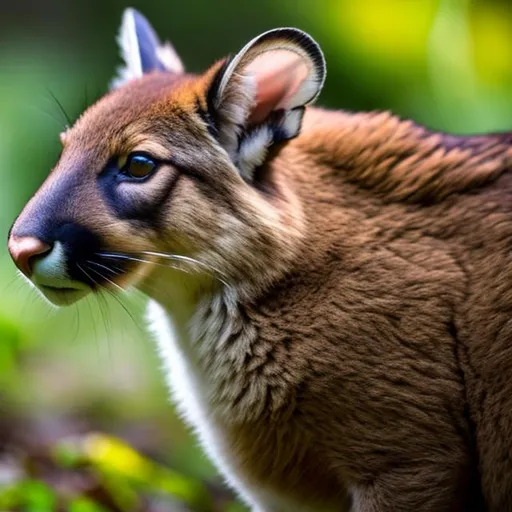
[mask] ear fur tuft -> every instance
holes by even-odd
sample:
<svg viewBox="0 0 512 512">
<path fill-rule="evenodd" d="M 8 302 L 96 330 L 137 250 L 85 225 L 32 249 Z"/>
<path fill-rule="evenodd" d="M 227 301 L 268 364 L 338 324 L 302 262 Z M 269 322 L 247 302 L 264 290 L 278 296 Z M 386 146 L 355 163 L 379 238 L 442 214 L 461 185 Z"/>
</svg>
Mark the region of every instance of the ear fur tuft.
<svg viewBox="0 0 512 512">
<path fill-rule="evenodd" d="M 111 89 L 118 88 L 128 81 L 139 78 L 144 74 L 155 70 L 166 71 L 180 74 L 184 72 L 184 67 L 176 52 L 170 43 L 161 44 L 159 38 L 147 19 L 135 9 L 127 8 L 124 12 L 118 38 L 118 42 L 125 65 L 119 68 L 117 76 L 113 79 L 110 85 Z"/>
</svg>

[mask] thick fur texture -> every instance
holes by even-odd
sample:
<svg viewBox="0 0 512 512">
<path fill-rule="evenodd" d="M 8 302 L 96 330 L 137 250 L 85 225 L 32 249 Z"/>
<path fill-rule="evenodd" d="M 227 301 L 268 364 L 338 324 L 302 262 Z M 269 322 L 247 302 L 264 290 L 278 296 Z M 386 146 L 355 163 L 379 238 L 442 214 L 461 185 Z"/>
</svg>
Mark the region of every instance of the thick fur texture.
<svg viewBox="0 0 512 512">
<path fill-rule="evenodd" d="M 433 132 L 387 113 L 351 114 L 306 107 L 300 134 L 292 140 L 265 142 L 265 159 L 249 183 L 217 136 L 220 131 L 208 98 L 225 65 L 221 61 L 200 77 L 154 72 L 120 87 L 92 106 L 64 136 L 64 150 L 58 165 L 18 218 L 12 233 L 56 240 L 55 226 L 74 223 L 94 234 L 101 249 L 125 255 L 156 253 L 151 259 L 110 273 L 90 286 L 135 285 L 152 297 L 151 320 L 178 407 L 230 485 L 258 512 L 325 511 L 377 512 L 512 511 L 512 319 L 512 135 L 460 137 Z M 112 160 L 135 151 L 150 153 L 162 162 L 155 174 L 142 183 L 111 183 Z M 182 260 L 170 268 L 164 254 L 180 256 Z M 195 258 L 192 266 L 182 264 L 184 258 Z"/>
<path fill-rule="evenodd" d="M 299 249 L 285 276 L 266 291 L 246 300 L 214 293 L 192 316 L 193 328 L 185 343 L 197 367 L 191 368 L 175 354 L 163 354 L 183 413 L 199 433 L 205 447 L 236 488 L 264 510 L 298 510 L 297 502 L 310 504 L 308 510 L 339 510 L 351 500 L 353 511 L 410 510 L 509 510 L 512 498 L 508 462 L 510 427 L 507 423 L 508 396 L 504 382 L 512 359 L 507 356 L 509 309 L 503 302 L 510 274 L 508 246 L 512 230 L 509 224 L 512 150 L 506 136 L 459 138 L 432 133 L 387 114 L 346 114 L 309 109 L 301 136 L 279 152 L 267 172 L 296 193 L 305 220 Z M 160 327 L 161 346 L 177 343 Z M 415 165 L 406 165 L 407 160 L 428 162 L 417 177 Z M 193 398 L 199 381 L 201 391 Z"/>
</svg>

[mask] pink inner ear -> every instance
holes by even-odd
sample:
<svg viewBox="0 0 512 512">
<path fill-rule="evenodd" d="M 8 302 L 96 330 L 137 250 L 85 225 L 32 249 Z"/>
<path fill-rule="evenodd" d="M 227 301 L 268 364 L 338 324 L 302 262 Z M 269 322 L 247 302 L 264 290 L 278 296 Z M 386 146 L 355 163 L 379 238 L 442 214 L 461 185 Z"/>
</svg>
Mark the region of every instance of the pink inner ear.
<svg viewBox="0 0 512 512">
<path fill-rule="evenodd" d="M 257 124 L 263 122 L 273 110 L 290 107 L 291 101 L 298 92 L 308 76 L 308 66 L 302 57 L 293 51 L 283 49 L 281 50 L 270 50 L 256 57 L 245 69 L 247 73 L 255 77 L 256 83 L 256 95 L 255 104 L 249 118 L 249 124 Z"/>
</svg>

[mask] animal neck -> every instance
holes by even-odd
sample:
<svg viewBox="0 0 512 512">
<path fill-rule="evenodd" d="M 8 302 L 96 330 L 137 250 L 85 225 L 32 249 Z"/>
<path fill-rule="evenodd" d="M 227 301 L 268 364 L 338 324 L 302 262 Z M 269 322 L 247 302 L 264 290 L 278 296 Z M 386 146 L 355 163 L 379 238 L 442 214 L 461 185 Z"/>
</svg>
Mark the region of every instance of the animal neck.
<svg viewBox="0 0 512 512">
<path fill-rule="evenodd" d="M 201 398 L 217 416 L 231 422 L 255 421 L 263 415 L 268 405 L 268 383 L 262 381 L 264 372 L 247 371 L 247 367 L 253 365 L 261 367 L 268 363 L 266 356 L 270 348 L 259 337 L 257 328 L 245 312 L 235 289 L 225 286 L 219 287 L 201 280 L 195 282 L 182 276 L 166 273 L 166 280 L 157 274 L 139 287 L 154 300 L 149 311 L 150 321 L 155 332 L 162 356 L 169 369 L 169 374 L 184 375 L 195 382 L 194 387 L 200 390 Z M 284 394 L 276 397 L 276 408 L 283 406 L 287 398 Z"/>
<path fill-rule="evenodd" d="M 192 319 L 202 302 L 212 295 L 214 288 L 212 280 L 209 276 L 197 273 L 191 273 L 178 269 L 164 267 L 156 269 L 137 285 L 138 289 L 161 306 L 172 320 L 174 326 L 184 333 L 188 330 Z"/>
</svg>

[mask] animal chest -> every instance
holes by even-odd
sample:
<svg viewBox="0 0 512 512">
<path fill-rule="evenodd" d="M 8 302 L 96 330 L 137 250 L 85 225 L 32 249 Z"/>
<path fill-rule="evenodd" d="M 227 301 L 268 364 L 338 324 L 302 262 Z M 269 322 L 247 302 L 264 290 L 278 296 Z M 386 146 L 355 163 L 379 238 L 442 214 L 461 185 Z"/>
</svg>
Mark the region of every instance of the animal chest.
<svg viewBox="0 0 512 512">
<path fill-rule="evenodd" d="M 300 498 L 318 495 L 321 502 L 330 494 L 332 485 L 338 497 L 341 489 L 325 472 L 325 464 L 310 448 L 310 441 L 302 430 L 301 426 L 287 418 L 281 422 L 270 420 L 267 415 L 244 422 L 240 416 L 244 413 L 234 405 L 239 398 L 233 386 L 257 386 L 249 380 L 245 382 L 232 373 L 233 380 L 226 382 L 221 362 L 217 362 L 216 373 L 204 370 L 199 353 L 190 342 L 180 335 L 180 329 L 175 326 L 164 309 L 156 303 L 151 303 L 149 312 L 173 400 L 185 421 L 194 431 L 206 453 L 225 478 L 227 484 L 238 492 L 240 496 L 256 510 L 266 510 L 259 503 L 271 503 L 275 510 L 292 511 L 331 510 L 320 502 L 310 505 Z M 257 391 L 252 391 L 253 408 L 260 410 Z M 224 385 L 229 388 L 234 403 L 229 403 L 229 395 L 225 394 Z M 226 365 L 231 366 L 233 361 L 226 349 Z M 274 489 L 288 489 L 288 494 L 277 493 Z M 217 321 L 218 326 L 224 322 Z"/>
</svg>

